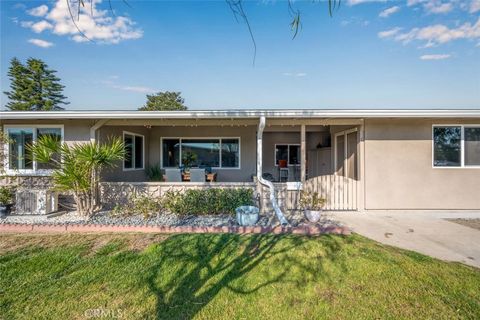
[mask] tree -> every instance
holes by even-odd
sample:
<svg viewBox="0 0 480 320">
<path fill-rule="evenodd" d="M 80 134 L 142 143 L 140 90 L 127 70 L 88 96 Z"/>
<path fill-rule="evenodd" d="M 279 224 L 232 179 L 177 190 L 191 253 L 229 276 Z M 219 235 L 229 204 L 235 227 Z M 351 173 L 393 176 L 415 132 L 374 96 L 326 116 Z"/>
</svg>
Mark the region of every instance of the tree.
<svg viewBox="0 0 480 320">
<path fill-rule="evenodd" d="M 74 198 L 79 213 L 88 217 L 101 208 L 101 202 L 99 198 L 99 190 L 100 174 L 104 168 L 111 168 L 116 166 L 116 162 L 123 159 L 124 155 L 124 143 L 118 138 L 112 139 L 103 144 L 95 142 L 90 142 L 70 145 L 60 142 L 57 136 L 44 135 L 34 143 L 28 146 L 36 160 L 41 163 L 47 163 L 52 164 L 55 168 L 52 175 L 54 185 L 56 190 L 66 192 L 71 192 Z"/>
<path fill-rule="evenodd" d="M 17 58 L 13 58 L 11 61 L 9 70 L 7 74 L 10 80 L 10 84 L 11 92 L 4 92 L 7 96 L 10 102 L 6 105 L 7 109 L 14 110 L 31 110 L 31 106 L 29 102 L 30 97 L 31 93 L 29 82 L 27 78 L 28 70 Z"/>
<path fill-rule="evenodd" d="M 188 109 L 184 104 L 184 100 L 181 96 L 181 92 L 172 92 L 167 91 L 163 92 L 159 92 L 155 94 L 151 95 L 147 95 L 147 100 L 146 104 L 142 107 L 137 110 L 144 111 L 176 111 L 174 110 L 184 111 Z"/>
<path fill-rule="evenodd" d="M 66 97 L 62 94 L 64 86 L 59 83 L 60 79 L 55 75 L 56 71 L 48 68 L 48 65 L 40 59 L 28 58 L 26 65 L 22 64 L 17 58 L 13 58 L 9 69 L 8 76 L 11 82 L 10 86 L 11 90 L 5 93 L 10 101 L 7 103 L 6 108 L 10 110 L 27 111 L 41 111 L 64 110 L 59 104 L 67 104 Z"/>
</svg>

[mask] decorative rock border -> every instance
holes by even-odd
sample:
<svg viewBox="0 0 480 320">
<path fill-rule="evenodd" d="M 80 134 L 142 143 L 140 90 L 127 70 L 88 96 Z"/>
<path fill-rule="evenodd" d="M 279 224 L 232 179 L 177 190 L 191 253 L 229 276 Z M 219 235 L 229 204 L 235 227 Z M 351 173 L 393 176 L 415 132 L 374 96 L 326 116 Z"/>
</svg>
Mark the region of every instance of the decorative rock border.
<svg viewBox="0 0 480 320">
<path fill-rule="evenodd" d="M 282 226 L 271 227 L 253 226 L 249 227 L 235 226 L 210 227 L 192 226 L 127 226 L 95 225 L 67 224 L 55 225 L 23 224 L 0 224 L 0 233 L 54 233 L 77 232 L 85 233 L 100 232 L 120 232 L 124 233 L 129 232 L 173 234 L 182 233 L 223 233 L 246 234 L 288 234 L 311 235 L 329 234 L 346 235 L 352 234 L 347 227 L 333 226 L 324 227 L 316 226 L 282 227 Z"/>
</svg>

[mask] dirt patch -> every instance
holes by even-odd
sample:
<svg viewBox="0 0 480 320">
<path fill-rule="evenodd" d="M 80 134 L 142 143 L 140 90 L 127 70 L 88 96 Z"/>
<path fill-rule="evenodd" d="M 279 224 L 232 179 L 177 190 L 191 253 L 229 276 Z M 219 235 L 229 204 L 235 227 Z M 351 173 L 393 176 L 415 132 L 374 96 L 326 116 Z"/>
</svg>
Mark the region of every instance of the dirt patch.
<svg viewBox="0 0 480 320">
<path fill-rule="evenodd" d="M 448 221 L 463 225 L 464 226 L 465 226 L 479 230 L 480 230 L 480 219 L 447 219 Z"/>
<path fill-rule="evenodd" d="M 157 234 L 128 234 L 106 233 L 100 234 L 96 233 L 86 234 L 50 234 L 32 233 L 30 234 L 4 234 L 0 235 L 0 255 L 10 252 L 24 249 L 29 247 L 44 248 L 51 248 L 63 246 L 84 246 L 88 248 L 86 255 L 94 254 L 106 245 L 113 242 L 117 242 L 128 250 L 142 251 L 151 244 L 164 241 L 169 235 Z"/>
</svg>

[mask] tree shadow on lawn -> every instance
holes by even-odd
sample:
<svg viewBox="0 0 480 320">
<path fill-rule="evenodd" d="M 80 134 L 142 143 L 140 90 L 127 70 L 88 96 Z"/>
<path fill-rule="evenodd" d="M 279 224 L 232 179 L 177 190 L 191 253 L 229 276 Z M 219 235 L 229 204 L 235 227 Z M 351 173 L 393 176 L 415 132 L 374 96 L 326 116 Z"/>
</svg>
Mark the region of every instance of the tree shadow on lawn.
<svg viewBox="0 0 480 320">
<path fill-rule="evenodd" d="M 225 235 L 183 235 L 173 236 L 164 241 L 159 248 L 158 259 L 151 268 L 147 280 L 148 287 L 156 295 L 156 319 L 188 319 L 193 317 L 205 307 L 222 289 L 227 288 L 237 294 L 244 295 L 254 293 L 263 287 L 278 283 L 282 284 L 290 282 L 301 288 L 309 281 L 328 277 L 328 273 L 323 271 L 323 263 L 326 259 L 330 261 L 336 261 L 341 270 L 346 267 L 339 255 L 343 245 L 351 241 L 348 237 L 323 236 L 316 239 L 323 250 L 319 252 L 318 247 L 314 254 L 310 255 L 308 251 L 311 247 L 306 242 L 312 243 L 312 237 L 286 235 L 252 235 L 246 236 L 223 234 Z M 267 260 L 269 268 L 276 268 L 261 276 L 253 275 L 258 277 L 252 286 L 245 282 L 245 278 L 240 281 L 236 281 L 251 271 L 260 272 L 254 269 Z M 290 277 L 289 272 L 294 269 L 303 276 Z"/>
</svg>

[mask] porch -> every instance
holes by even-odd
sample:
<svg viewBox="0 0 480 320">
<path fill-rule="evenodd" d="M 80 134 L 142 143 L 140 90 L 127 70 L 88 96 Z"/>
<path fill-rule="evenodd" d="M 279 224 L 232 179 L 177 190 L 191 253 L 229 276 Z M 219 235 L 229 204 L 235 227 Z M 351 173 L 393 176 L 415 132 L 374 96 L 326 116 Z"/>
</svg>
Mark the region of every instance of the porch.
<svg viewBox="0 0 480 320">
<path fill-rule="evenodd" d="M 115 203 L 133 192 L 147 192 L 154 195 L 161 195 L 168 190 L 183 190 L 193 188 L 252 188 L 260 194 L 259 201 L 263 211 L 271 210 L 267 187 L 259 187 L 257 180 L 257 133 L 258 119 L 237 119 L 211 120 L 206 119 L 150 120 L 109 120 L 101 124 L 94 134 L 101 142 L 112 136 L 123 137 L 129 155 L 117 169 L 104 174 L 104 180 L 108 186 L 105 198 L 106 202 Z M 316 192 L 327 200 L 325 210 L 357 210 L 361 207 L 360 162 L 362 121 L 357 119 L 268 119 L 264 132 L 261 155 L 263 159 L 262 177 L 274 183 L 276 197 L 283 210 L 299 210 L 298 200 L 301 190 Z M 185 181 L 186 172 L 193 168 L 204 170 L 206 179 L 199 182 Z M 170 182 L 164 170 L 173 170 L 181 173 L 182 180 Z"/>
</svg>

